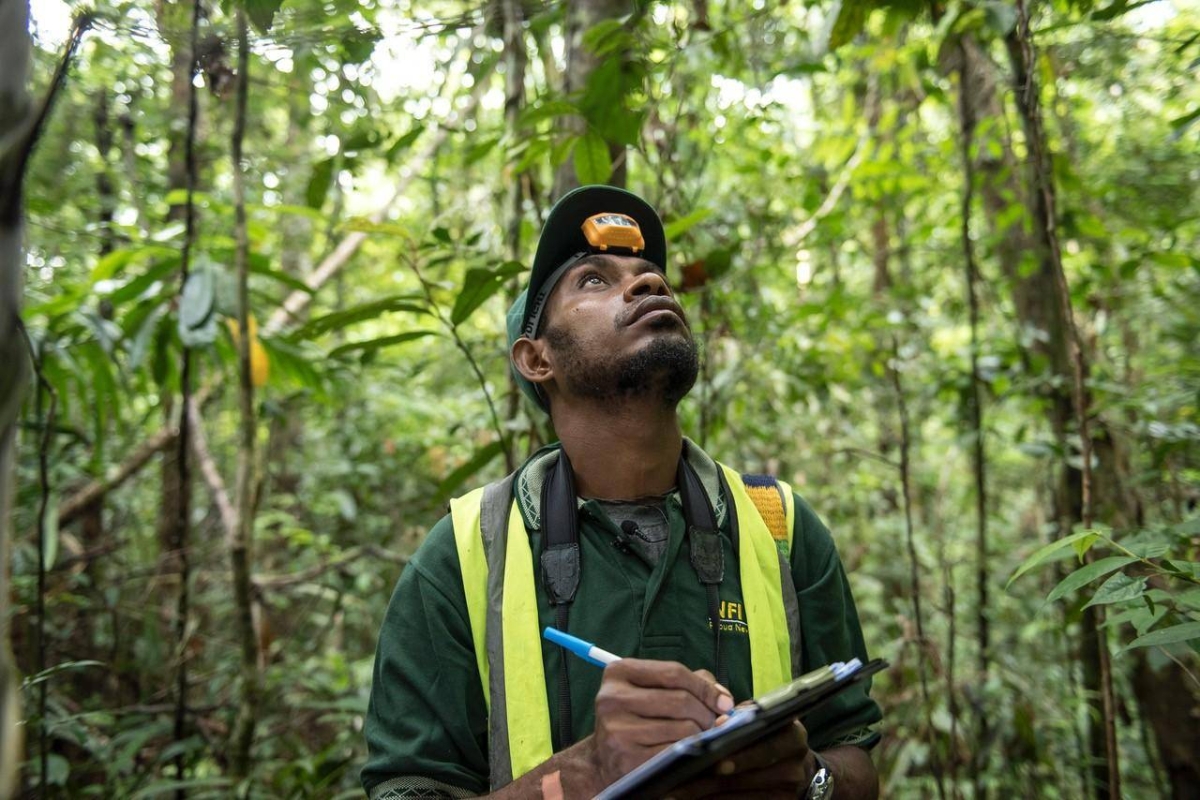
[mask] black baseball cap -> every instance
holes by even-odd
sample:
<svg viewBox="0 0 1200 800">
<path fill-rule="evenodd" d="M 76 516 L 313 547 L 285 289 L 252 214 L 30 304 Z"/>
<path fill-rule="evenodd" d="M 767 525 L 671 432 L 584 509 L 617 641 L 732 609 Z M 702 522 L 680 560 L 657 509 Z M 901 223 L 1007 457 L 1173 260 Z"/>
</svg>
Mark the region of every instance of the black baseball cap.
<svg viewBox="0 0 1200 800">
<path fill-rule="evenodd" d="M 603 185 L 590 185 L 577 188 L 561 198 L 550 211 L 540 237 L 528 285 L 509 310 L 506 321 L 509 349 L 521 337 L 537 338 L 541 330 L 541 314 L 558 280 L 569 266 L 581 256 L 603 252 L 588 241 L 583 226 L 588 219 L 600 214 L 618 214 L 628 216 L 638 225 L 645 247 L 636 254 L 666 271 L 666 240 L 662 223 L 655 209 L 639 196 L 620 188 Z M 521 390 L 541 407 L 548 410 L 548 400 L 513 367 L 513 373 Z"/>
</svg>

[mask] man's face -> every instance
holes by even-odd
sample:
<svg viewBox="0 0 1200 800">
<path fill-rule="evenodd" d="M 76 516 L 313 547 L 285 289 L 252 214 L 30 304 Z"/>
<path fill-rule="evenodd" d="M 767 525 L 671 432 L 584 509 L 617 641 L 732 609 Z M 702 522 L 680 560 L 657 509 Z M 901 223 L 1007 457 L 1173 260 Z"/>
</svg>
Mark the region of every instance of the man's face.
<svg viewBox="0 0 1200 800">
<path fill-rule="evenodd" d="M 582 260 L 561 278 L 548 301 L 544 334 L 558 379 L 568 393 L 593 400 L 613 400 L 637 396 L 654 396 L 672 408 L 694 385 L 699 369 L 698 352 L 683 310 L 674 298 L 657 266 L 637 257 L 597 255 Z"/>
</svg>

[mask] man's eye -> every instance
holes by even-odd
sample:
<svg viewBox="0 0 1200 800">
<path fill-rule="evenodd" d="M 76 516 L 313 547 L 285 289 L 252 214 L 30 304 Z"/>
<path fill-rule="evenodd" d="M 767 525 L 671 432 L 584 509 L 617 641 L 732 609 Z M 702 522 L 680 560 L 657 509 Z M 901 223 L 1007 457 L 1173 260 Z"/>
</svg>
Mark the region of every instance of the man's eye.
<svg viewBox="0 0 1200 800">
<path fill-rule="evenodd" d="M 602 277 L 598 273 L 593 272 L 583 275 L 579 283 L 580 286 L 591 285 L 602 285 L 604 282 Z"/>
</svg>

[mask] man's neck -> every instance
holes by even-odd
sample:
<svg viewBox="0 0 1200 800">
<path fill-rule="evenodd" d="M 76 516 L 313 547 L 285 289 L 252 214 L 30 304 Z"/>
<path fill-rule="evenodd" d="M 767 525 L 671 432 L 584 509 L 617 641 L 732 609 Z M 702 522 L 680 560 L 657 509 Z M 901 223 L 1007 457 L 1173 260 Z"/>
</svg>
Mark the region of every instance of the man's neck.
<svg viewBox="0 0 1200 800">
<path fill-rule="evenodd" d="M 572 464 L 577 490 L 580 496 L 615 500 L 630 500 L 667 493 L 675 486 L 677 468 L 682 446 L 682 435 L 675 408 L 663 408 L 659 403 L 625 402 L 608 406 L 580 405 L 555 410 L 554 423 L 555 429 Z"/>
</svg>

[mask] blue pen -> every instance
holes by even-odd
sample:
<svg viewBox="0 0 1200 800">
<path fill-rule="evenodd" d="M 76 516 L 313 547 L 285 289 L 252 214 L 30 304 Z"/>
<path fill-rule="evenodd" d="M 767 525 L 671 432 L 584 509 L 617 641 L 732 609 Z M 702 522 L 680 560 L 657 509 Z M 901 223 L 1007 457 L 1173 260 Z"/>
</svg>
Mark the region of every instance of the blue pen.
<svg viewBox="0 0 1200 800">
<path fill-rule="evenodd" d="M 604 667 L 622 659 L 621 657 L 604 650 L 591 643 L 552 627 L 545 627 L 543 633 L 544 638 L 553 643 L 561 646 L 582 659 L 596 666 Z"/>
</svg>

